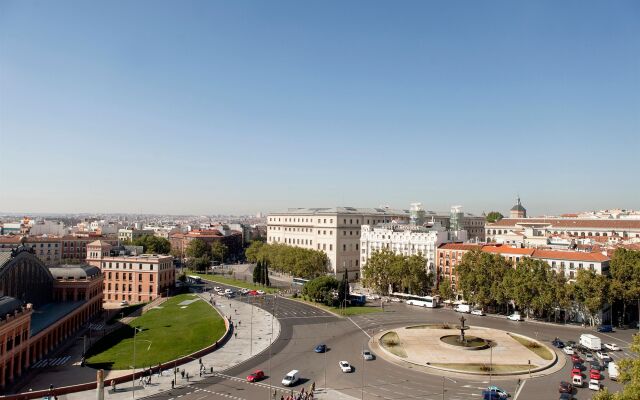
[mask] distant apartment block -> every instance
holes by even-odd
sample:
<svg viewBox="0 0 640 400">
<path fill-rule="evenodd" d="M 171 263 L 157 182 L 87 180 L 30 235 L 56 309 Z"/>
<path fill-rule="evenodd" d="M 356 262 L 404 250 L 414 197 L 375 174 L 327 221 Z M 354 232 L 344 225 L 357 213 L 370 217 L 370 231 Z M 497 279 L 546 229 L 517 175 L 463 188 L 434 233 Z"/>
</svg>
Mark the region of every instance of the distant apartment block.
<svg viewBox="0 0 640 400">
<path fill-rule="evenodd" d="M 191 241 L 198 239 L 210 246 L 216 241 L 227 246 L 228 252 L 225 256 L 225 260 L 228 256 L 235 257 L 241 253 L 243 246 L 243 236 L 242 232 L 229 229 L 228 226 L 217 229 L 202 229 L 194 230 L 184 233 L 172 233 L 169 237 L 173 254 L 178 254 L 182 257 L 186 257 L 185 251 Z"/>
<path fill-rule="evenodd" d="M 105 302 L 119 302 L 126 301 L 131 304 L 151 301 L 167 292 L 175 283 L 175 268 L 173 264 L 173 258 L 170 256 L 150 254 L 132 255 L 123 247 L 115 247 L 105 241 L 94 241 L 87 246 L 87 263 L 100 268 L 104 277 L 104 285 L 103 290 Z"/>
<path fill-rule="evenodd" d="M 127 242 L 131 242 L 143 236 L 148 235 L 153 236 L 155 232 L 153 230 L 149 229 L 122 228 L 118 230 L 118 240 L 120 243 Z"/>
<path fill-rule="evenodd" d="M 409 222 L 409 210 L 398 210 L 382 208 L 333 207 L 335 208 L 293 208 L 284 212 L 268 214 L 267 223 L 267 243 L 273 244 L 277 243 L 322 251 L 328 255 L 330 272 L 341 275 L 346 269 L 350 280 L 360 279 L 360 242 L 361 226 L 366 225 L 375 225 L 380 223 L 403 222 Z"/>
</svg>

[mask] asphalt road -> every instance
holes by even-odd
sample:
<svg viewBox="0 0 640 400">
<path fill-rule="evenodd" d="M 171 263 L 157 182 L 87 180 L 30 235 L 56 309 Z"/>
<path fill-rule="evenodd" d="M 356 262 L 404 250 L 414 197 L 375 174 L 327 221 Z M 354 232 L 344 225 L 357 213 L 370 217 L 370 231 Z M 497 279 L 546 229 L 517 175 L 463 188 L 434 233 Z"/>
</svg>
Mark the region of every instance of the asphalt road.
<svg viewBox="0 0 640 400">
<path fill-rule="evenodd" d="M 156 399 L 183 399 L 187 400 L 218 399 L 252 400 L 257 399 L 270 399 L 274 388 L 286 390 L 279 382 L 289 370 L 299 369 L 302 379 L 293 389 L 297 391 L 315 382 L 317 387 L 328 387 L 357 398 L 370 399 L 439 399 L 462 400 L 480 398 L 481 390 L 490 384 L 488 377 L 467 379 L 451 378 L 427 374 L 392 364 L 380 358 L 364 362 L 360 353 L 366 346 L 370 335 L 375 332 L 409 324 L 443 322 L 455 323 L 460 314 L 442 309 L 423 309 L 401 304 L 386 305 L 384 313 L 367 314 L 348 318 L 340 318 L 305 304 L 279 297 L 265 296 L 263 298 L 241 298 L 275 314 L 281 324 L 280 336 L 270 349 L 218 375 L 186 387 L 150 397 Z M 577 340 L 580 334 L 590 331 L 573 327 L 509 321 L 504 318 L 468 315 L 468 324 L 506 330 L 526 335 L 548 343 L 556 337 L 566 340 Z M 558 399 L 558 383 L 570 377 L 570 363 L 562 370 L 550 376 L 523 380 L 516 400 Z M 633 331 L 619 331 L 606 336 L 598 334 L 605 341 L 611 341 L 628 348 Z M 515 397 L 518 385 L 517 378 L 494 378 L 491 383 L 504 388 Z M 269 376 L 258 384 L 248 384 L 245 379 L 254 369 L 262 369 Z M 348 360 L 356 369 L 351 373 L 342 373 L 337 365 L 340 360 Z M 590 399 L 592 394 L 586 387 L 574 392 L 577 399 Z M 318 343 L 327 343 L 328 351 L 322 355 L 312 351 Z M 620 389 L 618 385 L 607 378 L 602 383 L 612 390 Z M 283 391 L 278 391 L 278 400 Z"/>
</svg>

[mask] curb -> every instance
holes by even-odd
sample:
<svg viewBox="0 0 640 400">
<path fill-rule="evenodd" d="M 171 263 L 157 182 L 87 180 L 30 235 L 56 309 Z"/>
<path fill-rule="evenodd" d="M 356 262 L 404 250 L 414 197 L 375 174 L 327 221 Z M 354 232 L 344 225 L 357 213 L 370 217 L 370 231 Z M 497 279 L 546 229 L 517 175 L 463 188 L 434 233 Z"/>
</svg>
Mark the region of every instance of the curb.
<svg viewBox="0 0 640 400">
<path fill-rule="evenodd" d="M 425 363 L 425 365 L 402 359 L 396 356 L 391 353 L 379 343 L 381 337 L 394 329 L 390 329 L 378 333 L 369 339 L 369 344 L 370 348 L 376 348 L 382 350 L 381 357 L 387 361 L 399 366 L 415 370 L 415 367 L 420 367 L 422 372 L 437 376 L 439 372 L 447 372 L 452 375 L 464 378 L 483 376 L 491 376 L 495 378 L 509 378 L 521 376 L 526 379 L 530 377 L 533 378 L 550 375 L 558 371 L 556 369 L 548 374 L 540 374 L 534 375 L 532 374 L 551 369 L 559 364 L 560 360 L 557 353 L 554 349 L 549 348 L 555 358 L 547 365 L 543 367 L 539 367 L 531 370 L 531 376 L 528 370 L 524 371 L 510 372 L 499 372 L 490 374 L 486 373 L 461 371 L 447 368 L 433 366 Z M 534 339 L 521 335 L 517 335 L 539 343 L 547 348 L 549 347 Z M 561 366 L 564 367 L 565 359 Z"/>
</svg>

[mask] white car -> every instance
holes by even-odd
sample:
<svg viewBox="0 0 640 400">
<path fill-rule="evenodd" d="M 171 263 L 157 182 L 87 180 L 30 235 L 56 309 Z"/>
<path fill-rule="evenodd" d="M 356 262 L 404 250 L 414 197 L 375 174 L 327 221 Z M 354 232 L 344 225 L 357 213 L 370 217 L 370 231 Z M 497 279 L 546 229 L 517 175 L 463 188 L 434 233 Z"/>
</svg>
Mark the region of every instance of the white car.
<svg viewBox="0 0 640 400">
<path fill-rule="evenodd" d="M 522 317 L 521 317 L 520 313 L 517 312 L 512 314 L 506 317 L 509 318 L 507 319 L 514 321 L 522 321 Z"/>
<path fill-rule="evenodd" d="M 605 352 L 599 351 L 597 353 L 596 351 L 596 356 L 600 359 L 604 361 L 607 360 L 611 361 L 611 357 Z"/>
<path fill-rule="evenodd" d="M 257 290 L 257 294 L 260 295 L 264 295 L 265 293 L 265 291 L 261 290 Z"/>
<path fill-rule="evenodd" d="M 613 343 L 605 343 L 604 346 L 607 349 L 611 351 L 621 351 L 621 349 L 617 344 Z"/>
<path fill-rule="evenodd" d="M 221 287 L 217 286 L 215 286 L 214 289 L 215 292 L 220 292 L 222 290 Z"/>
<path fill-rule="evenodd" d="M 224 293 L 227 294 L 231 294 L 234 292 L 230 289 L 228 288 L 224 290 Z"/>
<path fill-rule="evenodd" d="M 485 315 L 483 311 L 479 309 L 475 309 L 471 311 L 471 314 L 474 315 L 483 316 Z"/>
<path fill-rule="evenodd" d="M 249 289 L 243 288 L 242 290 L 241 288 L 241 293 L 243 294 L 247 294 L 249 291 Z"/>
<path fill-rule="evenodd" d="M 347 361 L 339 361 L 339 366 L 343 373 L 348 373 L 352 371 L 352 367 L 350 365 Z"/>
<path fill-rule="evenodd" d="M 574 348 L 570 346 L 565 346 L 563 349 L 564 353 L 568 355 L 574 355 L 575 353 Z"/>
<path fill-rule="evenodd" d="M 392 303 L 393 302 L 400 303 L 403 301 L 401 299 L 397 298 L 393 297 L 395 298 L 391 298 Z"/>
<path fill-rule="evenodd" d="M 363 359 L 368 361 L 373 359 L 374 358 L 372 354 L 369 350 L 365 350 L 362 352 L 363 358 Z"/>
<path fill-rule="evenodd" d="M 590 390 L 599 391 L 600 389 L 600 385 L 598 380 L 595 380 L 591 379 L 588 386 Z"/>
</svg>

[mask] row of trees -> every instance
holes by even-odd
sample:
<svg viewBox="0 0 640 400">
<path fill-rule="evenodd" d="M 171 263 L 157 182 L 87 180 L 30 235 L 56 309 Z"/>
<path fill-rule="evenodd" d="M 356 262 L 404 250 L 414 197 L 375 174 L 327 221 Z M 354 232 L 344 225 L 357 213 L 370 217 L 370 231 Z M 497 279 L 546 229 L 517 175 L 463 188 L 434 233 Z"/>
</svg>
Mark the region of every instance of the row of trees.
<svg viewBox="0 0 640 400">
<path fill-rule="evenodd" d="M 610 263 L 610 276 L 600 275 L 589 269 L 579 269 L 575 279 L 568 283 L 564 275 L 564 271 L 557 273 L 542 260 L 522 258 L 514 269 L 510 261 L 499 255 L 475 251 L 466 253 L 456 268 L 458 277 L 457 288 L 466 300 L 481 307 L 491 306 L 508 309 L 510 304 L 535 315 L 551 317 L 550 310 L 565 310 L 576 308 L 589 317 L 592 324 L 596 314 L 608 303 L 619 301 L 624 305 L 623 320 L 626 316 L 626 305 L 640 300 L 640 252 L 620 248 L 615 252 Z M 440 285 L 439 292 L 444 299 L 451 299 L 455 296 L 449 285 Z"/>
<path fill-rule="evenodd" d="M 122 244 L 127 245 L 142 246 L 145 253 L 156 254 L 169 254 L 171 251 L 171 246 L 169 240 L 164 238 L 158 237 L 151 235 L 144 235 L 139 237 L 132 241 L 126 241 Z"/>
<path fill-rule="evenodd" d="M 394 291 L 410 293 L 420 295 L 425 295 L 429 293 L 433 285 L 433 275 L 427 272 L 426 265 L 426 259 L 420 255 L 405 256 L 396 254 L 392 251 L 388 249 L 383 249 L 372 254 L 372 255 L 363 269 L 362 273 L 364 285 L 371 288 L 381 293 L 387 293 L 389 290 Z"/>
<path fill-rule="evenodd" d="M 199 271 L 206 270 L 211 264 L 212 260 L 217 260 L 224 263 L 225 254 L 228 254 L 228 249 L 226 245 L 217 241 L 213 242 L 211 246 L 199 239 L 195 239 L 190 241 L 185 250 L 185 253 L 188 258 L 188 267 Z"/>
<path fill-rule="evenodd" d="M 298 277 L 310 279 L 326 274 L 328 263 L 328 259 L 325 253 L 315 250 L 289 246 L 282 244 L 267 244 L 260 241 L 254 241 L 245 251 L 246 258 L 250 262 L 255 263 L 259 261 L 268 263 L 270 269 L 276 271 L 286 273 Z"/>
</svg>

